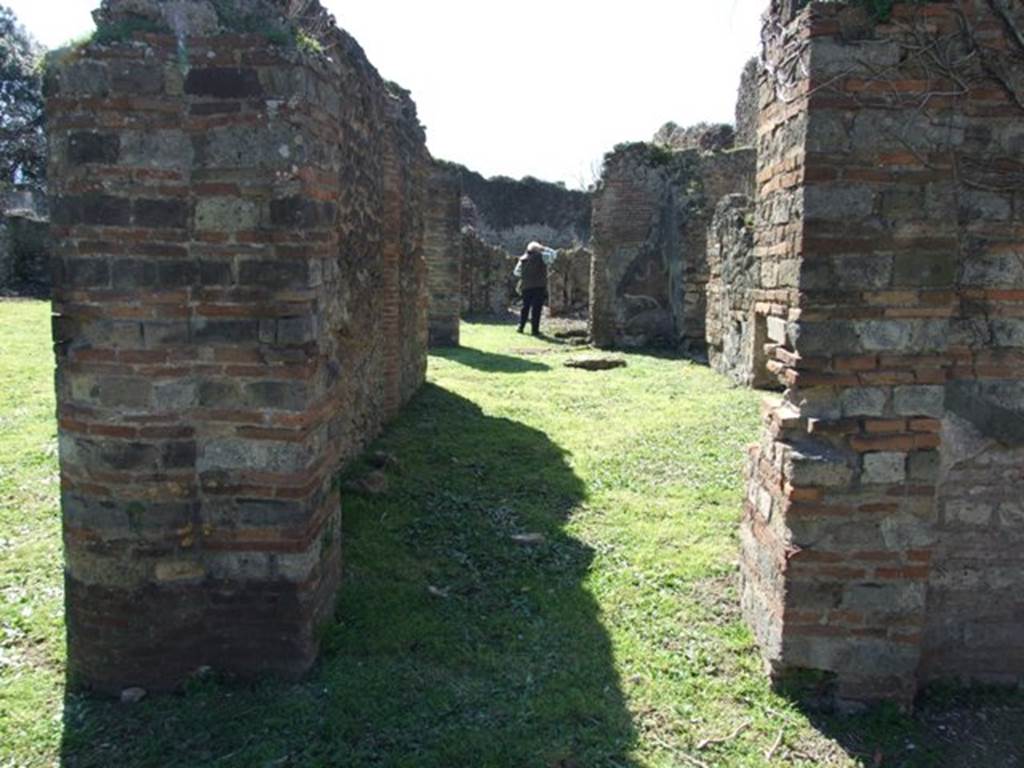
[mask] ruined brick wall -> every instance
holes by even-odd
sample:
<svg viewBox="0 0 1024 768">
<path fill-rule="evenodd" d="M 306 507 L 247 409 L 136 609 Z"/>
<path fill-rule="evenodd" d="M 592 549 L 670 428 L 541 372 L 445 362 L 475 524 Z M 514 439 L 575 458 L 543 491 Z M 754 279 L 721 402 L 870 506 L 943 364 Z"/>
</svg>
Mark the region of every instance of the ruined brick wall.
<svg viewBox="0 0 1024 768">
<path fill-rule="evenodd" d="M 388 90 L 352 38 L 334 29 L 321 37 L 329 56 L 268 44 L 266 37 L 218 32 L 211 7 L 197 17 L 207 36 L 190 36 L 184 49 L 173 34 L 138 35 L 124 43 L 86 45 L 51 63 L 48 77 L 49 173 L 56 258 L 54 321 L 65 550 L 69 669 L 74 684 L 115 691 L 126 685 L 173 688 L 203 665 L 247 676 L 269 672 L 294 678 L 311 666 L 317 652 L 317 626 L 330 618 L 340 577 L 341 507 L 334 479 L 340 464 L 361 450 L 424 377 L 424 294 L 418 187 L 428 159 L 410 102 Z M 150 13 L 160 22 L 163 4 L 132 3 L 129 11 Z M 120 4 L 108 1 L 104 12 L 116 14 Z"/>
<path fill-rule="evenodd" d="M 472 227 L 462 230 L 462 271 L 461 310 L 463 316 L 502 316 L 516 300 L 514 270 L 517 257 L 510 254 L 502 248 L 485 242 Z"/>
<path fill-rule="evenodd" d="M 743 610 L 777 676 L 808 668 L 828 680 L 838 701 L 910 697 L 927 681 L 950 678 L 1014 684 L 1024 678 L 1024 660 L 1018 640 L 1024 630 L 1024 521 L 1020 513 L 1023 400 L 1019 384 L 1022 360 L 1020 247 L 1021 93 L 1017 76 L 1024 61 L 1021 43 L 1009 30 L 1024 23 L 1020 9 L 1000 14 L 996 4 L 943 2 L 922 6 L 898 4 L 891 22 L 877 25 L 856 7 L 814 3 L 785 25 L 780 3 L 768 20 L 768 64 L 774 75 L 762 80 L 756 251 L 764 285 L 777 293 L 765 303 L 769 336 L 776 344 L 771 369 L 788 388 L 783 401 L 767 410 L 765 434 L 750 455 L 747 515 L 742 530 Z M 936 59 L 914 55 L 923 46 L 940 54 Z"/>
<path fill-rule="evenodd" d="M 459 326 L 462 303 L 463 259 L 460 221 L 462 213 L 460 176 L 446 165 L 438 163 L 431 167 L 428 183 L 424 246 L 428 274 L 429 296 L 429 345 L 438 347 L 459 346 Z"/>
<path fill-rule="evenodd" d="M 10 236 L 9 227 L 6 217 L 0 217 L 0 289 L 5 288 L 13 282 L 14 269 L 14 260 L 12 251 L 10 247 Z"/>
<path fill-rule="evenodd" d="M 755 154 L 749 149 L 705 153 L 695 149 L 676 151 L 651 144 L 622 145 L 606 157 L 601 184 L 594 196 L 592 249 L 594 256 L 591 282 L 590 325 L 592 338 L 600 346 L 636 347 L 655 344 L 673 347 L 686 344 L 700 351 L 705 342 L 706 288 L 709 276 L 707 260 L 707 228 L 719 198 L 733 192 L 752 194 Z"/>
<path fill-rule="evenodd" d="M 522 254 L 530 241 L 538 240 L 555 249 L 568 248 L 584 245 L 589 241 L 591 208 L 590 196 L 586 192 L 570 190 L 561 185 L 527 177 L 519 181 L 505 177 L 488 178 L 457 164 L 446 163 L 460 178 L 470 218 L 462 220 L 463 226 L 471 226 L 485 242 L 501 247 L 510 254 Z"/>
<path fill-rule="evenodd" d="M 462 316 L 490 316 L 499 317 L 507 314 L 509 309 L 521 301 L 516 291 L 517 279 L 512 275 L 519 255 L 510 254 L 502 248 L 485 242 L 473 228 L 465 227 L 462 234 Z M 578 316 L 586 313 L 589 303 L 590 264 L 591 252 L 583 248 L 558 250 L 558 258 L 548 271 L 548 310 L 551 316 Z"/>
<path fill-rule="evenodd" d="M 742 147 L 756 146 L 757 141 L 757 133 L 760 110 L 759 94 L 761 77 L 761 61 L 756 57 L 749 60 L 743 70 L 738 90 L 735 114 L 735 146 Z"/>
<path fill-rule="evenodd" d="M 712 368 L 742 386 L 769 387 L 776 383 L 767 370 L 764 347 L 767 342 L 767 325 L 755 309 L 761 290 L 761 264 L 754 255 L 754 203 L 745 195 L 734 194 L 723 197 L 719 202 L 708 231 L 708 270 L 706 328 L 709 362 Z"/>
<path fill-rule="evenodd" d="M 589 307 L 589 290 L 592 253 L 588 248 L 560 249 L 556 262 L 549 268 L 548 291 L 548 307 L 552 317 L 579 317 L 585 315 Z"/>
<path fill-rule="evenodd" d="M 16 211 L 0 217 L 0 289 L 15 293 L 27 293 L 46 296 L 50 289 L 51 282 L 49 222 L 27 211 Z"/>
</svg>

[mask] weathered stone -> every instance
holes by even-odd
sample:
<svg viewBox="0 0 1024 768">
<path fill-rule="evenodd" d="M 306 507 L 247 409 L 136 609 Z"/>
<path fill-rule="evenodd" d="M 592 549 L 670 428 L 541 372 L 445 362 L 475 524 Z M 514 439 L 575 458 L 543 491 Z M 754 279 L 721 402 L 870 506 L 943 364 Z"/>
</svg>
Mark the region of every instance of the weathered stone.
<svg viewBox="0 0 1024 768">
<path fill-rule="evenodd" d="M 863 456 L 863 465 L 862 482 L 869 484 L 896 484 L 904 482 L 907 476 L 906 465 L 908 455 L 901 453 L 870 453 Z"/>
<path fill-rule="evenodd" d="M 117 162 L 120 154 L 120 137 L 115 134 L 106 134 L 90 132 L 80 132 L 70 135 L 68 142 L 68 162 L 74 165 L 94 163 L 108 164 Z"/>
<path fill-rule="evenodd" d="M 840 399 L 843 416 L 848 417 L 879 417 L 884 414 L 889 396 L 887 390 L 879 388 L 852 388 L 843 390 Z"/>
<path fill-rule="evenodd" d="M 846 487 L 855 475 L 848 458 L 829 445 L 805 440 L 792 446 L 785 446 L 785 476 L 796 486 Z"/>
<path fill-rule="evenodd" d="M 941 386 L 908 386 L 906 387 L 896 387 L 893 391 L 895 412 L 900 415 L 907 416 L 924 416 L 941 418 L 945 411 L 945 388 Z"/>
<path fill-rule="evenodd" d="M 259 98 L 263 93 L 259 78 L 256 70 L 230 67 L 215 67 L 211 68 L 193 68 L 189 70 L 184 87 L 185 93 L 189 95 L 211 97 L 220 99 L 239 98 Z"/>
<path fill-rule="evenodd" d="M 259 207 L 254 201 L 236 197 L 213 197 L 200 199 L 196 204 L 195 223 L 197 230 L 203 230 L 227 232 L 235 232 L 254 229 L 258 226 L 260 219 L 260 212 Z"/>
</svg>

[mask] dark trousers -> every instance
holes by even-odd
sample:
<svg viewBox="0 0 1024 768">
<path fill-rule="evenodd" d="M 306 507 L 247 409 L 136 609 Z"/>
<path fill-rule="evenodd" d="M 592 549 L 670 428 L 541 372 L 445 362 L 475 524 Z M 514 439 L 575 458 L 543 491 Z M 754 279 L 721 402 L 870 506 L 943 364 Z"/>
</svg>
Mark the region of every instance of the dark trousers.
<svg viewBox="0 0 1024 768">
<path fill-rule="evenodd" d="M 542 310 L 547 297 L 545 288 L 541 287 L 539 288 L 527 289 L 522 292 L 523 304 L 520 319 L 519 330 L 523 331 L 528 318 L 530 321 L 533 335 L 539 334 L 539 329 Z"/>
</svg>

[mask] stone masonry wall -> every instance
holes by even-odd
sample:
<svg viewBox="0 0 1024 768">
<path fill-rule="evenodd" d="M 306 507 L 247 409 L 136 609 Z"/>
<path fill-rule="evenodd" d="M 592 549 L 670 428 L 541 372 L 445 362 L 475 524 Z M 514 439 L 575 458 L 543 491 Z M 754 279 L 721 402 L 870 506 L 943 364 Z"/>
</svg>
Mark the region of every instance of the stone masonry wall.
<svg viewBox="0 0 1024 768">
<path fill-rule="evenodd" d="M 713 369 L 729 377 L 738 385 L 762 388 L 775 386 L 774 378 L 767 372 L 764 347 L 767 342 L 766 324 L 755 308 L 761 287 L 761 266 L 754 254 L 753 202 L 746 196 L 737 194 L 724 196 L 719 202 L 708 232 L 708 269 L 706 329 L 709 363 Z"/>
<path fill-rule="evenodd" d="M 474 229 L 467 227 L 462 230 L 462 282 L 461 307 L 463 316 L 500 316 L 505 315 L 515 300 L 515 280 L 513 273 L 517 257 L 510 254 L 502 248 L 485 242 Z"/>
<path fill-rule="evenodd" d="M 707 231 L 716 202 L 731 192 L 752 193 L 755 153 L 750 149 L 706 153 L 692 149 L 677 152 L 650 144 L 623 145 L 607 156 L 601 183 L 594 196 L 590 322 L 592 339 L 600 346 L 636 347 L 654 344 L 673 347 L 685 344 L 699 350 L 705 346 L 706 287 L 709 277 L 707 259 Z"/>
<path fill-rule="evenodd" d="M 735 114 L 735 145 L 739 147 L 755 146 L 757 142 L 757 133 L 760 110 L 759 98 L 761 74 L 761 61 L 756 57 L 749 60 L 743 70 L 738 90 Z"/>
<path fill-rule="evenodd" d="M 458 174 L 445 164 L 434 164 L 429 177 L 426 216 L 425 249 L 429 288 L 429 342 L 432 347 L 458 346 L 460 315 L 462 308 L 463 256 L 461 234 L 461 182 Z"/>
<path fill-rule="evenodd" d="M 308 669 L 317 654 L 317 626 L 330 618 L 340 578 L 342 513 L 334 473 L 372 438 L 424 378 L 425 292 L 422 258 L 422 181 L 429 161 L 410 101 L 387 88 L 353 40 L 334 28 L 321 34 L 328 57 L 217 28 L 211 6 L 195 17 L 201 28 L 182 48 L 174 34 L 138 34 L 126 42 L 81 47 L 49 66 L 47 107 L 51 158 L 49 172 L 56 259 L 54 314 L 70 675 L 73 683 L 111 692 L 133 684 L 156 690 L 176 687 L 202 665 L 245 676 L 269 673 L 293 678 Z M 163 4 L 132 2 L 126 10 L 163 19 Z M 116 19 L 122 4 L 107 0 L 103 20 Z"/>
<path fill-rule="evenodd" d="M 517 279 L 512 275 L 519 255 L 510 254 L 502 248 L 483 241 L 474 229 L 465 226 L 462 233 L 462 316 L 505 316 L 511 307 L 521 300 L 516 291 Z M 548 310 L 551 316 L 577 316 L 585 313 L 589 305 L 589 289 L 591 254 L 586 248 L 560 249 L 555 263 L 549 268 L 548 287 Z"/>
<path fill-rule="evenodd" d="M 50 289 L 51 279 L 49 222 L 26 211 L 18 211 L 0 217 L 0 226 L 3 232 L 0 238 L 0 289 L 16 293 L 28 293 L 38 295 L 46 295 Z"/>
<path fill-rule="evenodd" d="M 585 315 L 589 307 L 589 289 L 592 255 L 589 249 L 580 247 L 560 250 L 556 262 L 549 268 L 548 291 L 548 306 L 551 316 L 556 317 L 572 316 L 577 317 Z"/>
<path fill-rule="evenodd" d="M 530 241 L 537 240 L 555 249 L 570 248 L 586 244 L 590 237 L 591 202 L 589 193 L 567 189 L 563 186 L 528 177 L 520 180 L 503 177 L 488 178 L 457 164 L 446 163 L 461 179 L 463 195 L 467 198 L 466 211 L 462 224 L 473 228 L 484 242 L 501 247 L 510 254 L 521 255 Z"/>
<path fill-rule="evenodd" d="M 840 703 L 887 698 L 909 701 L 923 683 L 945 679 L 1015 684 L 1024 679 L 1024 658 L 1019 641 L 1024 629 L 1024 518 L 1020 513 L 1024 422 L 1021 242 L 1021 86 L 1023 10 L 977 0 L 896 6 L 891 22 L 876 24 L 855 6 L 815 3 L 785 24 L 781 0 L 766 19 L 767 73 L 761 84 L 756 254 L 762 265 L 762 309 L 774 349 L 771 370 L 787 388 L 784 400 L 767 408 L 763 441 L 750 452 L 747 512 L 741 535 L 744 612 L 778 678 L 809 669 Z"/>
</svg>

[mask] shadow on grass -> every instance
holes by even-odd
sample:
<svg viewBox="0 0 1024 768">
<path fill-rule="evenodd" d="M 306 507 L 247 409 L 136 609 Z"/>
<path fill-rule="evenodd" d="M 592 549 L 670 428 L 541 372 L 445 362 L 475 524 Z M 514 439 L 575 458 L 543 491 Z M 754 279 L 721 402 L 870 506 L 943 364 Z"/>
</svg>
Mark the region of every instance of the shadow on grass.
<svg viewBox="0 0 1024 768">
<path fill-rule="evenodd" d="M 550 366 L 539 362 L 528 360 L 524 358 L 493 353 L 467 347 L 432 349 L 431 354 L 437 357 L 488 373 L 525 373 L 542 372 L 550 370 Z"/>
<path fill-rule="evenodd" d="M 376 447 L 396 455 L 401 467 L 390 471 L 390 491 L 381 498 L 347 498 L 344 503 L 345 576 L 336 622 L 323 632 L 323 660 L 309 680 L 297 685 L 266 683 L 244 686 L 206 679 L 179 696 L 155 698 L 132 707 L 71 697 L 65 703 L 64 766 L 360 766 L 558 768 L 635 767 L 627 755 L 636 739 L 596 601 L 583 585 L 594 553 L 563 530 L 568 514 L 585 499 L 584 485 L 566 462 L 565 452 L 543 433 L 509 420 L 485 416 L 475 403 L 428 384 Z M 358 475 L 366 468 L 357 463 L 347 474 Z"/>
<path fill-rule="evenodd" d="M 836 742 L 849 757 L 867 766 L 885 766 L 889 768 L 1024 768 L 1024 733 L 1020 730 L 1024 719 L 1024 695 L 1013 689 L 932 685 L 919 696 L 912 713 L 903 712 L 894 704 L 878 704 L 859 714 L 839 714 L 821 710 L 820 702 L 797 691 L 782 691 L 820 733 Z"/>
</svg>

